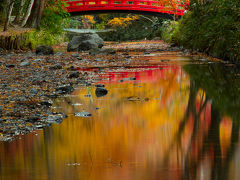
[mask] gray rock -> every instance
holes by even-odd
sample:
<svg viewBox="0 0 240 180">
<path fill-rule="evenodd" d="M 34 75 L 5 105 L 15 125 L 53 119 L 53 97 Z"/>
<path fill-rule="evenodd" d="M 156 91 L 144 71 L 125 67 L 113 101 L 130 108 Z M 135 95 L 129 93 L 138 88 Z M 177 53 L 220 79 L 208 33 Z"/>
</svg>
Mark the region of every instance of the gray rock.
<svg viewBox="0 0 240 180">
<path fill-rule="evenodd" d="M 38 62 L 42 61 L 42 59 L 35 59 L 34 62 Z"/>
<path fill-rule="evenodd" d="M 40 45 L 36 47 L 36 54 L 39 55 L 51 55 L 52 54 L 53 56 L 54 52 L 54 51 L 52 47 L 50 46 Z"/>
<path fill-rule="evenodd" d="M 90 117 L 92 115 L 90 113 L 86 112 L 78 112 L 74 114 L 75 116 L 80 117 Z"/>
<path fill-rule="evenodd" d="M 30 62 L 29 61 L 25 61 L 21 63 L 20 62 L 20 66 L 23 66 L 21 67 L 25 66 L 29 66 L 30 64 Z"/>
<path fill-rule="evenodd" d="M 102 61 L 102 59 L 100 58 L 96 58 L 95 61 Z"/>
<path fill-rule="evenodd" d="M 46 118 L 46 122 L 50 123 L 59 124 L 62 122 L 63 116 L 61 115 L 49 115 L 47 119 Z"/>
<path fill-rule="evenodd" d="M 58 56 L 62 56 L 64 54 L 62 52 L 58 52 L 54 55 Z"/>
<path fill-rule="evenodd" d="M 102 48 L 104 44 L 104 40 L 95 33 L 91 33 L 93 34 L 82 34 L 78 36 L 74 36 L 72 40 L 68 43 L 67 50 L 68 52 L 77 51 L 84 51 L 97 48 Z"/>
</svg>

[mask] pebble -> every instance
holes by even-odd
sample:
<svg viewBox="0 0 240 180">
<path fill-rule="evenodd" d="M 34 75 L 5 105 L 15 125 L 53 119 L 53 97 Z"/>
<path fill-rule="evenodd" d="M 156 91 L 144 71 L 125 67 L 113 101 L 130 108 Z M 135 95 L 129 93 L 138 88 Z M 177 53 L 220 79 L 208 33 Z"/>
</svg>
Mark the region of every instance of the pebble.
<svg viewBox="0 0 240 180">
<path fill-rule="evenodd" d="M 21 63 L 20 62 L 20 66 L 29 66 L 30 64 L 30 62 L 29 61 L 25 61 Z"/>
<path fill-rule="evenodd" d="M 35 59 L 34 62 L 41 62 L 43 60 L 41 59 Z"/>
<path fill-rule="evenodd" d="M 86 112 L 78 112 L 73 114 L 77 117 L 90 117 L 92 115 L 90 113 Z"/>
</svg>

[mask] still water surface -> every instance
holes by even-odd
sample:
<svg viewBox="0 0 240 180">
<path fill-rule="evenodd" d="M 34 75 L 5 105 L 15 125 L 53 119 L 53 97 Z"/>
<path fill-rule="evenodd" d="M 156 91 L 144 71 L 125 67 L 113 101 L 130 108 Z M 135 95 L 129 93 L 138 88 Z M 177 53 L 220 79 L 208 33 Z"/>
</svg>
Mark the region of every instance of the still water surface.
<svg viewBox="0 0 240 180">
<path fill-rule="evenodd" d="M 239 76 L 230 65 L 217 62 L 197 61 L 193 63 L 192 59 L 176 55 L 168 56 L 168 61 L 160 61 L 164 55 L 160 56 L 149 56 L 149 64 L 142 65 L 126 68 L 107 68 L 87 69 L 88 72 L 99 70 L 96 79 L 96 84 L 104 84 L 108 92 L 105 96 L 97 97 L 95 92 L 97 88 L 93 85 L 88 87 L 80 86 L 72 95 L 60 98 L 55 101 L 53 111 L 60 111 L 65 113 L 69 116 L 60 124 L 55 124 L 25 136 L 20 137 L 12 142 L 0 142 L 0 174 L 1 179 L 87 179 L 107 179 L 111 180 L 126 179 L 222 179 L 240 179 L 240 174 L 239 111 L 240 104 L 239 91 L 240 85 Z M 87 112 L 92 115 L 88 117 L 76 117 L 75 113 Z"/>
</svg>

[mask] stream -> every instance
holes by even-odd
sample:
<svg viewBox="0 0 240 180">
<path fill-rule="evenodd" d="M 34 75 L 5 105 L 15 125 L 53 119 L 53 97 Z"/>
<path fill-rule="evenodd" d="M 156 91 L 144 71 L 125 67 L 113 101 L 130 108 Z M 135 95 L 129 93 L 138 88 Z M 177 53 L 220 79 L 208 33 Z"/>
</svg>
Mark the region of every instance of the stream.
<svg viewBox="0 0 240 180">
<path fill-rule="evenodd" d="M 56 99 L 51 110 L 65 113 L 68 117 L 59 124 L 53 124 L 31 133 L 17 138 L 11 142 L 0 142 L 0 179 L 16 179 L 20 180 L 47 179 L 96 179 L 113 180 L 122 179 L 126 180 L 135 179 L 217 179 L 240 179 L 240 141 L 239 137 L 240 115 L 240 77 L 239 73 L 232 64 L 218 61 L 212 61 L 202 58 L 195 58 L 181 55 L 171 52 L 161 52 L 157 53 L 149 53 L 138 55 L 137 59 L 145 59 L 144 63 L 139 63 L 125 67 L 91 67 L 80 70 L 90 73 L 94 71 L 94 83 L 88 86 L 80 86 L 71 94 Z M 104 93 L 98 92 L 104 88 Z"/>
</svg>

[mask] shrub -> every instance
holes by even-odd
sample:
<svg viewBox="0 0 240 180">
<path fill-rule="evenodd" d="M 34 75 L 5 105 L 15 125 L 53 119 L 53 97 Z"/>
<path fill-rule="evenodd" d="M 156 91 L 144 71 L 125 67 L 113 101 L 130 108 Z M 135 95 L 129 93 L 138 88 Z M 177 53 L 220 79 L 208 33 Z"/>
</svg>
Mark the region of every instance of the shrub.
<svg viewBox="0 0 240 180">
<path fill-rule="evenodd" d="M 240 4 L 238 0 L 220 0 L 201 4 L 197 2 L 193 3 L 190 9 L 191 11 L 186 14 L 174 28 L 170 27 L 166 28 L 163 33 L 163 37 L 167 32 L 171 32 L 171 28 L 174 29 L 172 35 L 170 39 L 166 39 L 177 44 L 182 45 L 187 48 L 197 49 L 201 51 L 209 53 L 210 55 L 234 61 L 240 61 Z"/>
</svg>

